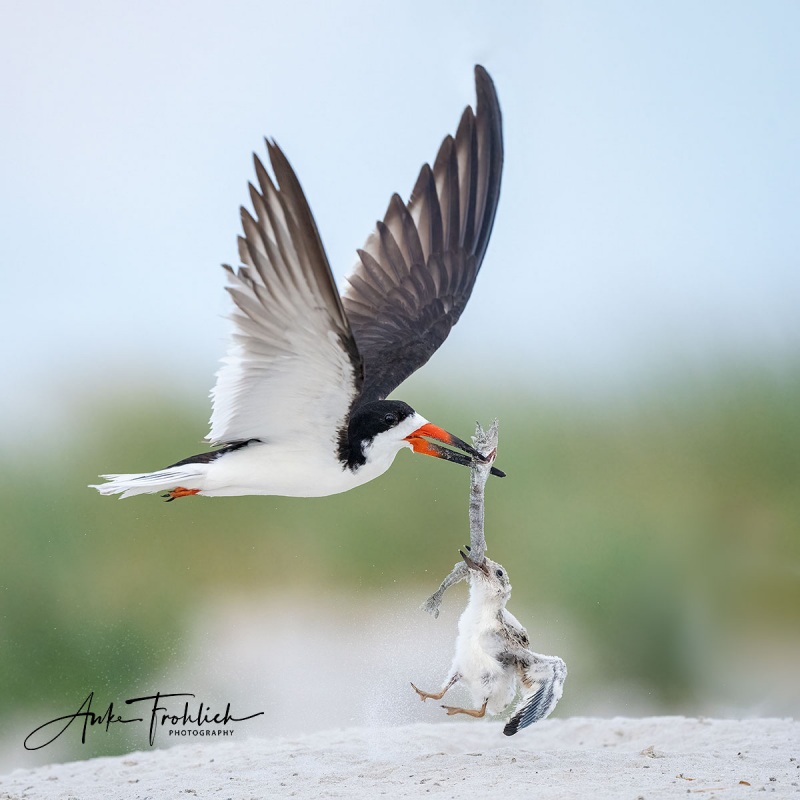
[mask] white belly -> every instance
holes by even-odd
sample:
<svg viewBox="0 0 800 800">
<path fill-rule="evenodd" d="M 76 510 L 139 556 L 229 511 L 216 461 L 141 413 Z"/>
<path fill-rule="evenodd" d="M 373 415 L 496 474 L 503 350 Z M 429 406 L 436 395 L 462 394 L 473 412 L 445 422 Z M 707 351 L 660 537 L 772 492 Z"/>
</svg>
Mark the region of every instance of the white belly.
<svg viewBox="0 0 800 800">
<path fill-rule="evenodd" d="M 479 707 L 487 700 L 487 712 L 491 714 L 499 713 L 513 701 L 517 687 L 516 672 L 512 669 L 504 668 L 496 658 L 503 649 L 502 641 L 494 629 L 491 618 L 486 619 L 482 613 L 483 609 L 471 596 L 471 601 L 463 613 L 459 623 L 459 631 L 452 671 L 461 674 L 461 682 L 470 690 L 475 707 Z"/>
<path fill-rule="evenodd" d="M 253 444 L 229 453 L 210 463 L 199 494 L 207 496 L 230 496 L 258 494 L 303 497 L 327 496 L 350 490 L 379 476 L 391 466 L 396 452 L 389 458 L 377 459 L 353 471 L 342 465 L 331 451 L 321 449 L 305 450 L 279 443 Z"/>
</svg>

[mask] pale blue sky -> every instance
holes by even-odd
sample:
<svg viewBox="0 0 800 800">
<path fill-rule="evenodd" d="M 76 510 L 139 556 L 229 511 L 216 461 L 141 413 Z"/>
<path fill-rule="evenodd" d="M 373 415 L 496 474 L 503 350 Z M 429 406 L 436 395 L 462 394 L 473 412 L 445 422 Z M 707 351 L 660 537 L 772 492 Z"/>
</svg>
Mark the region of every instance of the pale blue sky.
<svg viewBox="0 0 800 800">
<path fill-rule="evenodd" d="M 800 350 L 800 4 L 793 2 L 356 2 L 96 2 L 6 4 L 0 33 L 0 87 L 3 115 L 0 179 L 0 323 L 6 386 L 0 409 L 25 428 L 60 402 L 48 385 L 71 386 L 76 394 L 126 370 L 168 372 L 207 389 L 225 347 L 227 302 L 219 262 L 235 260 L 239 204 L 246 202 L 252 150 L 263 152 L 262 136 L 274 136 L 289 156 L 305 189 L 339 280 L 395 190 L 407 197 L 422 161 L 432 159 L 443 135 L 454 130 L 464 105 L 474 101 L 472 65 L 483 62 L 495 79 L 505 119 L 506 163 L 500 209 L 486 261 L 466 315 L 428 369 L 460 370 L 473 350 L 492 355 L 492 370 L 543 389 L 597 390 L 635 380 L 661 364 L 688 363 L 698 368 L 739 356 L 777 361 Z"/>
</svg>

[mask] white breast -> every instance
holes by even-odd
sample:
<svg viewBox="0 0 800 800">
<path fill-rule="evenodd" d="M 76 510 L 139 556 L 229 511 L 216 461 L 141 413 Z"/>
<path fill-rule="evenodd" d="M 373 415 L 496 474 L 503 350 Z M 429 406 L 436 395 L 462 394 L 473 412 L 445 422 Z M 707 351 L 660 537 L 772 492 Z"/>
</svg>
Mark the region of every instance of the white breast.
<svg viewBox="0 0 800 800">
<path fill-rule="evenodd" d="M 452 670 L 462 675 L 462 681 L 471 692 L 473 702 L 478 708 L 488 699 L 487 711 L 492 714 L 499 713 L 512 702 L 516 692 L 516 670 L 503 667 L 496 658 L 505 647 L 499 634 L 498 609 L 493 603 L 487 603 L 482 592 L 471 583 L 470 599 L 459 621 L 459 630 Z"/>
<path fill-rule="evenodd" d="M 231 496 L 255 494 L 307 497 L 325 496 L 348 491 L 379 476 L 390 467 L 397 451 L 369 462 L 353 472 L 339 461 L 332 446 L 310 448 L 282 443 L 254 444 L 229 453 L 210 463 L 200 494 L 208 496 Z"/>
</svg>

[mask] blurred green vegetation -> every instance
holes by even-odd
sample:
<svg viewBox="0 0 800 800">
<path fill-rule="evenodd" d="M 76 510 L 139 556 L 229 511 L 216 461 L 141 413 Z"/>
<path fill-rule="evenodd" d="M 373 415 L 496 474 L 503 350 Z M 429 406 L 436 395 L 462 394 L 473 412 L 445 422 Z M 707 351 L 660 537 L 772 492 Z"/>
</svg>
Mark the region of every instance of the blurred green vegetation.
<svg viewBox="0 0 800 800">
<path fill-rule="evenodd" d="M 524 621 L 539 608 L 560 609 L 579 625 L 593 655 L 592 664 L 570 666 L 574 680 L 605 675 L 646 687 L 663 710 L 690 710 L 707 683 L 699 669 L 724 657 L 715 651 L 726 639 L 746 648 L 750 637 L 796 638 L 800 616 L 800 370 L 777 377 L 756 371 L 720 374 L 692 387 L 677 378 L 620 405 L 545 401 L 517 390 L 495 387 L 494 392 L 454 391 L 422 398 L 400 393 L 431 420 L 467 439 L 477 418 L 502 420 L 499 464 L 509 475 L 488 488 L 487 536 L 492 557 L 508 566 L 514 585 L 513 609 Z M 401 453 L 389 474 L 358 490 L 329 498 L 191 498 L 168 504 L 151 495 L 118 501 L 85 488 L 101 472 L 151 470 L 201 450 L 208 409 L 202 397 L 182 398 L 176 387 L 158 388 L 143 381 L 135 388 L 89 399 L 74 409 L 69 434 L 56 443 L 6 448 L 0 461 L 0 506 L 2 513 L 0 692 L 0 715 L 31 708 L 62 709 L 65 696 L 82 699 L 90 689 L 119 698 L 174 661 L 193 605 L 210 593 L 251 592 L 290 584 L 321 596 L 340 591 L 378 592 L 394 584 L 413 584 L 426 597 L 457 558 L 457 548 L 467 541 L 467 472 L 444 462 Z"/>
</svg>

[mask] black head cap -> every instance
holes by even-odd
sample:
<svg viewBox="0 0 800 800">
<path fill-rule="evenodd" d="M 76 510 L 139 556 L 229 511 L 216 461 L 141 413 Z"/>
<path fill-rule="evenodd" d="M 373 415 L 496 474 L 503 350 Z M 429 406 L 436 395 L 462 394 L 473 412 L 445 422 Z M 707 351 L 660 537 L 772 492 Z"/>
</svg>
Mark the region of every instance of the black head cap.
<svg viewBox="0 0 800 800">
<path fill-rule="evenodd" d="M 341 460 L 349 467 L 353 469 L 366 463 L 362 443 L 372 441 L 377 435 L 393 428 L 417 412 L 404 401 L 382 400 L 368 403 L 355 409 L 351 416 L 346 430 L 340 434 L 339 456 Z"/>
</svg>

